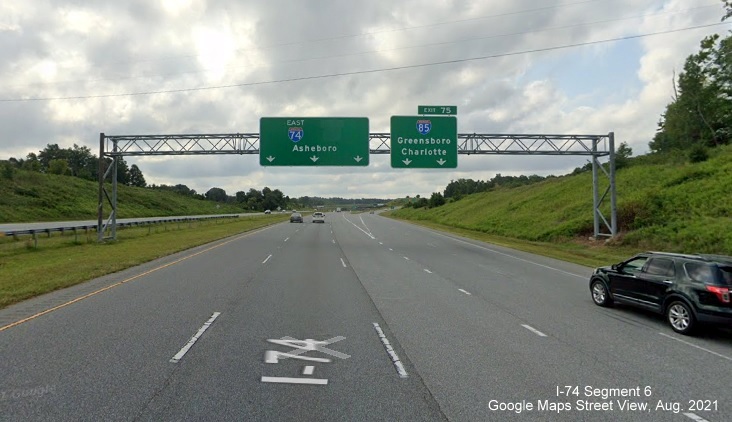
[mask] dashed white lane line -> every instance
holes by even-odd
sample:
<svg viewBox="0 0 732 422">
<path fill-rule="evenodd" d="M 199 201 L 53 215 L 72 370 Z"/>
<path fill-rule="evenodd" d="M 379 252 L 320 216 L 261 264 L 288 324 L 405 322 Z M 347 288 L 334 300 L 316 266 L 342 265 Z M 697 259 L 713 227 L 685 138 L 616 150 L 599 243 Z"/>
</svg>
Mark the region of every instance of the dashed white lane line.
<svg viewBox="0 0 732 422">
<path fill-rule="evenodd" d="M 285 238 L 284 240 L 286 243 L 289 239 L 289 236 L 288 238 Z"/>
<path fill-rule="evenodd" d="M 393 249 L 391 248 L 389 248 L 389 251 L 393 251 Z"/>
<path fill-rule="evenodd" d="M 262 376 L 261 379 L 262 382 L 276 383 L 297 384 L 325 385 L 327 385 L 328 381 L 327 379 L 313 379 L 290 377 L 278 377 Z"/>
<path fill-rule="evenodd" d="M 403 257 L 405 260 L 409 260 L 409 258 L 405 256 Z"/>
<path fill-rule="evenodd" d="M 392 361 L 398 373 L 401 378 L 407 378 L 408 374 L 401 361 L 399 357 L 386 337 L 382 329 L 378 323 L 372 323 L 380 339 Z"/>
<path fill-rule="evenodd" d="M 343 267 L 346 268 L 347 266 L 343 259 L 344 258 L 340 258 L 341 262 Z"/>
<path fill-rule="evenodd" d="M 198 331 L 189 341 L 170 361 L 172 363 L 178 363 L 183 357 L 197 341 L 202 335 L 211 325 L 216 319 L 220 314 L 220 312 L 214 312 L 211 317 Z"/>
<path fill-rule="evenodd" d="M 536 329 L 528 325 L 524 324 L 522 324 L 523 327 L 536 334 L 539 336 L 544 337 L 548 336 L 547 335 Z"/>
<path fill-rule="evenodd" d="M 432 274 L 432 272 L 428 269 L 424 269 L 425 272 Z"/>
<path fill-rule="evenodd" d="M 711 354 L 729 361 L 732 361 L 732 358 L 713 351 L 694 344 L 674 337 L 665 333 L 659 332 L 659 334 L 670 339 L 680 342 L 689 346 L 693 347 Z"/>
<path fill-rule="evenodd" d="M 271 254 L 261 263 L 264 264 L 273 256 Z"/>
<path fill-rule="evenodd" d="M 332 243 L 336 244 L 334 243 L 336 243 L 334 239 L 332 239 Z"/>
<path fill-rule="evenodd" d="M 463 289 L 458 289 L 458 290 L 467 295 L 471 295 L 471 293 Z"/>
<path fill-rule="evenodd" d="M 515 259 L 519 261 L 525 262 L 544 268 L 552 270 L 576 277 L 584 279 L 588 278 L 587 276 L 581 275 L 576 274 L 546 265 L 542 264 L 529 260 L 518 257 L 505 253 L 489 248 L 478 245 L 449 236 L 440 233 L 432 232 L 435 234 L 452 240 L 458 242 L 466 244 L 500 255 Z"/>
<path fill-rule="evenodd" d="M 702 418 L 702 417 L 690 412 L 686 413 L 683 413 L 684 415 L 693 420 L 699 422 L 710 422 L 706 419 Z"/>
<path fill-rule="evenodd" d="M 379 242 L 379 245 L 383 245 L 383 242 Z"/>
</svg>

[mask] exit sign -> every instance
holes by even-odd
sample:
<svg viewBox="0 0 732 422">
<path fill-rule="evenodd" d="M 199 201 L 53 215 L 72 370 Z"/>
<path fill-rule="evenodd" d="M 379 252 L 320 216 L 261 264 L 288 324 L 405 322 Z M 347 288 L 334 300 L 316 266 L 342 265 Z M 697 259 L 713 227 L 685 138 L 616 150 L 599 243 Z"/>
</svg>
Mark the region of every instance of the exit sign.
<svg viewBox="0 0 732 422">
<path fill-rule="evenodd" d="M 425 106 L 419 105 L 417 113 L 423 115 L 429 114 L 436 115 L 457 115 L 457 106 Z"/>
</svg>

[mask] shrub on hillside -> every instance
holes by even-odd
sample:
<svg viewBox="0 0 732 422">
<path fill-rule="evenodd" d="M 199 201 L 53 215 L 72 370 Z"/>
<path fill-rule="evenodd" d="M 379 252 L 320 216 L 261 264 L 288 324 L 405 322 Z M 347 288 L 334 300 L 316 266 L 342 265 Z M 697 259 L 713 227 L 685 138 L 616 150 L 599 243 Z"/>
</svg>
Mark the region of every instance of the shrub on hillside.
<svg viewBox="0 0 732 422">
<path fill-rule="evenodd" d="M 9 180 L 13 180 L 14 176 L 15 170 L 9 163 L 5 162 L 6 163 L 2 163 L 2 165 L 0 169 L 0 175 L 1 175 L 3 179 Z"/>
<path fill-rule="evenodd" d="M 709 155 L 706 148 L 702 145 L 697 145 L 690 149 L 689 154 L 689 161 L 693 163 L 703 162 L 709 159 Z"/>
</svg>

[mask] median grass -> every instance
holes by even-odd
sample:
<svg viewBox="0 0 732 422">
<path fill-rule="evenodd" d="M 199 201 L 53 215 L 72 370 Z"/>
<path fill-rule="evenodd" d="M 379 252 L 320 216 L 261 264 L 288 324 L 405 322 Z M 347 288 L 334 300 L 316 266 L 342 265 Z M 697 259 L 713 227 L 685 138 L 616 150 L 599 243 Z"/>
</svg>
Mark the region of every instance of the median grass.
<svg viewBox="0 0 732 422">
<path fill-rule="evenodd" d="M 0 309 L 38 295 L 67 287 L 197 246 L 287 220 L 288 214 L 269 215 L 246 216 L 237 218 L 186 223 L 171 223 L 163 225 L 118 229 L 118 240 L 100 244 L 96 242 L 96 233 L 91 231 L 91 236 L 67 234 L 40 238 L 35 248 L 31 237 L 0 238 Z"/>
</svg>

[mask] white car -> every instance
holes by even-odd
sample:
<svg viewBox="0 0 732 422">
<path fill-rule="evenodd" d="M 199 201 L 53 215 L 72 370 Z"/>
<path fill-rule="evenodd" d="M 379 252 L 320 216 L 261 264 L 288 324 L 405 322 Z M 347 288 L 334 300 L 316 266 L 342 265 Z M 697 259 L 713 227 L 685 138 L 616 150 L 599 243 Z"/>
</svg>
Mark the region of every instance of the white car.
<svg viewBox="0 0 732 422">
<path fill-rule="evenodd" d="M 312 216 L 312 219 L 313 223 L 318 223 L 316 222 L 324 223 L 325 221 L 325 214 L 322 212 L 314 212 Z"/>
</svg>

